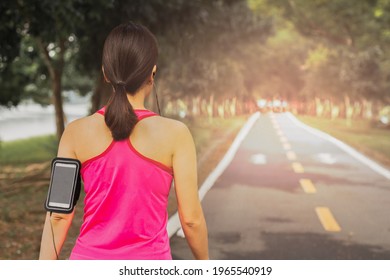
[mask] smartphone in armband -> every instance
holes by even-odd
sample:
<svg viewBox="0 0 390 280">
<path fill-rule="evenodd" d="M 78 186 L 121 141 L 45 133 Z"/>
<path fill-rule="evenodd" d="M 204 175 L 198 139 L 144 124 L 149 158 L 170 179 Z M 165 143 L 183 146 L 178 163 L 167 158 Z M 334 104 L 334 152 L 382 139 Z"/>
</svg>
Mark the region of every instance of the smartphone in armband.
<svg viewBox="0 0 390 280">
<path fill-rule="evenodd" d="M 71 213 L 78 200 L 80 195 L 81 183 L 80 175 L 81 163 L 77 159 L 63 158 L 57 157 L 52 160 L 51 169 L 51 175 L 49 188 L 45 204 L 45 208 L 47 211 L 59 213 Z"/>
</svg>

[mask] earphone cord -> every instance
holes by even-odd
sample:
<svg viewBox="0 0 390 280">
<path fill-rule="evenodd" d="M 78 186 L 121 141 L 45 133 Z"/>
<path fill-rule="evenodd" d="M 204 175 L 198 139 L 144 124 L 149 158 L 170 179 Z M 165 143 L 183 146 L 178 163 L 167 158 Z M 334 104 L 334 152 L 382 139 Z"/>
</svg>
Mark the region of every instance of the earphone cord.
<svg viewBox="0 0 390 280">
<path fill-rule="evenodd" d="M 154 82 L 153 85 L 155 94 L 156 102 L 157 102 L 158 112 L 161 117 L 161 114 L 159 102 L 157 92 L 157 88 Z"/>
<path fill-rule="evenodd" d="M 54 249 L 56 255 L 57 261 L 59 258 L 58 253 L 56 247 L 55 241 L 54 232 L 51 219 L 52 213 L 51 211 L 50 214 L 50 223 L 52 235 L 52 238 Z"/>
</svg>

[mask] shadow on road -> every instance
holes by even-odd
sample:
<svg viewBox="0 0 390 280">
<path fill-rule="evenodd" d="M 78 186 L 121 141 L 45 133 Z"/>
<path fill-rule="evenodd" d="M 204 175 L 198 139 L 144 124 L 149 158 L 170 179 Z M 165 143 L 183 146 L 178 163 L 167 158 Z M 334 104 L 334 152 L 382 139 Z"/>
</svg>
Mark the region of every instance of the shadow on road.
<svg viewBox="0 0 390 280">
<path fill-rule="evenodd" d="M 259 260 L 257 259 L 286 260 L 330 260 L 334 259 L 345 260 L 356 260 L 363 259 L 367 260 L 390 259 L 390 251 L 386 250 L 382 250 L 379 246 L 375 246 L 350 243 L 333 239 L 325 234 L 303 233 L 284 233 L 262 232 L 258 235 L 264 242 L 265 246 L 265 250 L 256 250 L 249 252 L 221 252 L 225 254 L 223 258 L 227 260 L 240 259 Z M 230 245 L 235 242 L 239 242 L 240 238 L 240 233 L 227 233 L 226 235 L 222 234 L 215 235 L 210 237 L 210 243 L 219 243 L 219 246 L 223 244 Z"/>
</svg>

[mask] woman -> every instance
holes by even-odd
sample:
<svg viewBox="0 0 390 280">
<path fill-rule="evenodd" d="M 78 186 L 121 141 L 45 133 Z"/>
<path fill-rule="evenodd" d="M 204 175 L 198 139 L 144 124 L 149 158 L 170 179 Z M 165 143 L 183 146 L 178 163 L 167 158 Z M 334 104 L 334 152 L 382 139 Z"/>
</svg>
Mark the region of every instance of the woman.
<svg viewBox="0 0 390 280">
<path fill-rule="evenodd" d="M 158 54 L 156 39 L 146 27 L 131 22 L 114 28 L 106 39 L 103 50 L 102 69 L 106 81 L 112 85 L 114 92 L 107 106 L 90 116 L 74 121 L 67 126 L 63 134 L 59 145 L 58 156 L 77 159 L 82 163 L 81 171 L 86 195 L 85 200 L 84 217 L 79 236 L 69 259 L 172 259 L 166 228 L 168 196 L 172 180 L 174 178 L 180 221 L 188 243 L 196 259 L 208 259 L 207 228 L 198 196 L 196 154 L 192 137 L 187 127 L 180 122 L 159 116 L 144 108 L 144 100 L 152 92 Z M 47 213 L 41 241 L 40 259 L 55 259 L 63 244 L 75 213 L 67 214 Z M 52 230 L 56 249 L 54 250 Z"/>
</svg>

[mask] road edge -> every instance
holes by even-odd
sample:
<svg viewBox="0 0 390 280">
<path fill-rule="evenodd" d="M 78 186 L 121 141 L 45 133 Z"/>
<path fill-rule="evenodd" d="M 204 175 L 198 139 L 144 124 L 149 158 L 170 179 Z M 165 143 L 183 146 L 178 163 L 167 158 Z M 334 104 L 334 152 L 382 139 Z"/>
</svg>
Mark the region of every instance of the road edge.
<svg viewBox="0 0 390 280">
<path fill-rule="evenodd" d="M 374 171 L 379 174 L 390 180 L 390 171 L 376 162 L 361 153 L 347 144 L 329 134 L 305 124 L 296 118 L 292 113 L 288 112 L 287 116 L 293 123 L 309 132 L 314 135 L 332 143 L 353 157 L 360 162 L 367 166 Z"/>
</svg>

